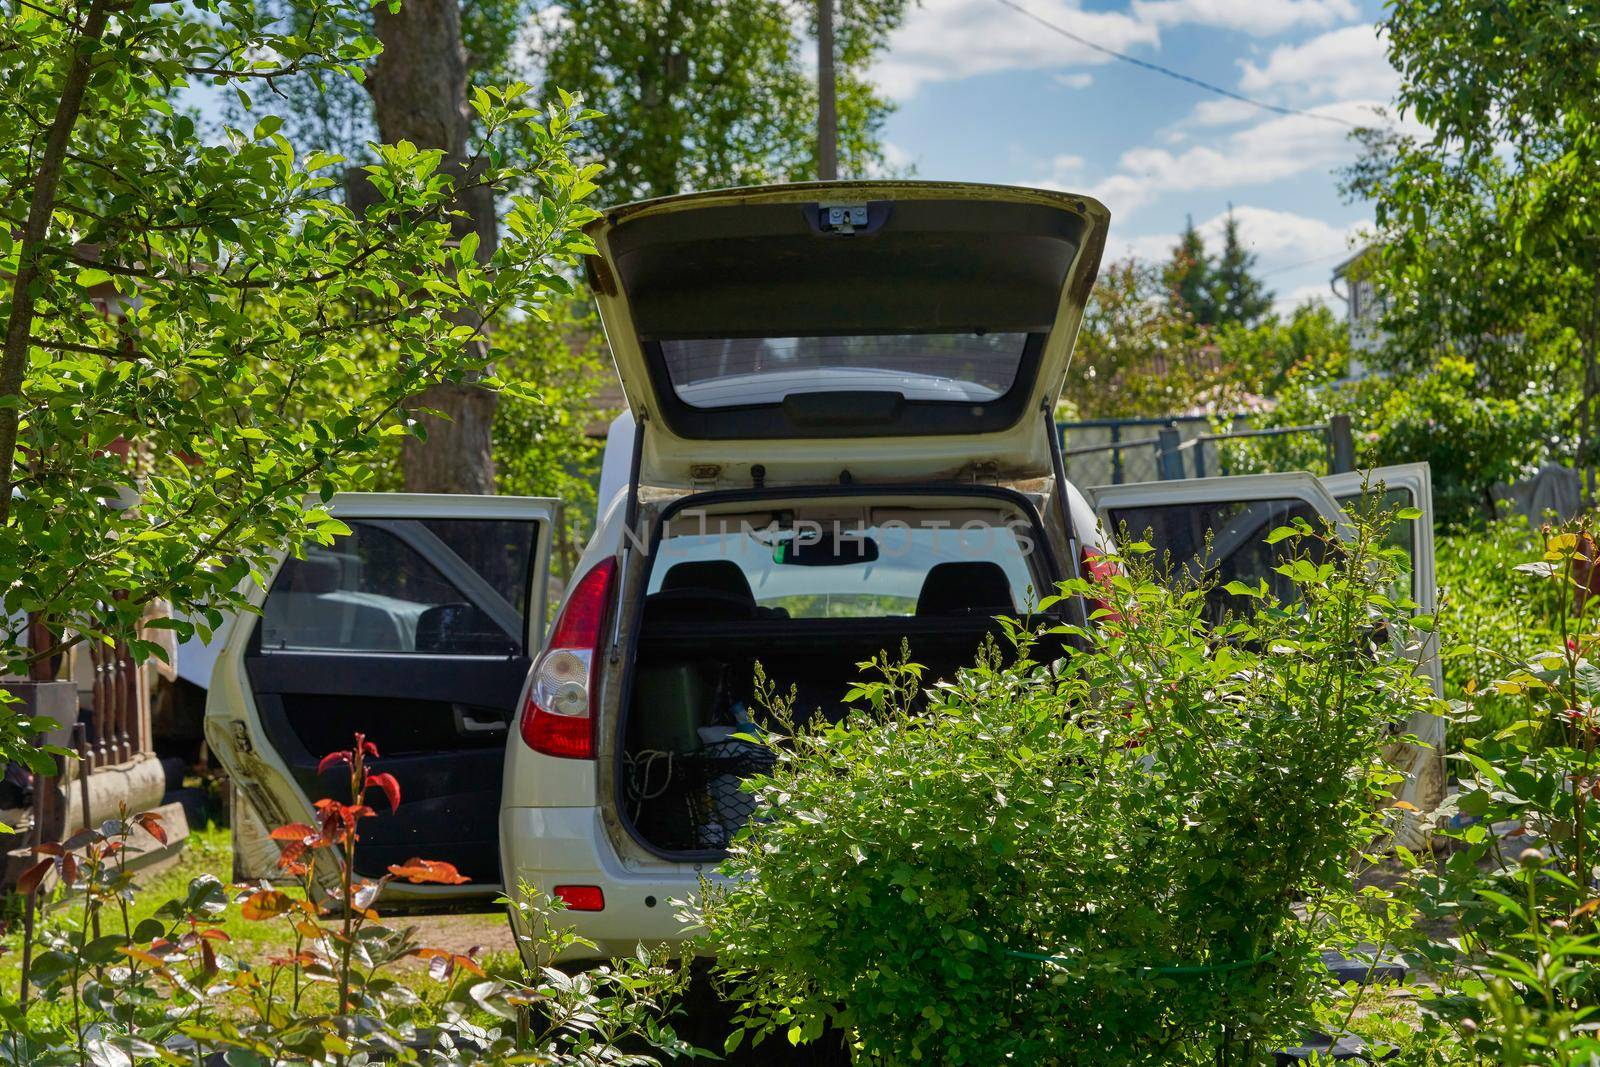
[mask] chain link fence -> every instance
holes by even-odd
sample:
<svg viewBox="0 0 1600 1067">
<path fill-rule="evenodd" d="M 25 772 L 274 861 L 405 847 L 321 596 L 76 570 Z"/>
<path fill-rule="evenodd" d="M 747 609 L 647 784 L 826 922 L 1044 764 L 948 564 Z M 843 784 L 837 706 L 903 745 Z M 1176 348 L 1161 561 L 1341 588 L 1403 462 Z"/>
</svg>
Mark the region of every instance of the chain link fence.
<svg viewBox="0 0 1600 1067">
<path fill-rule="evenodd" d="M 1339 415 L 1322 424 L 1251 429 L 1246 415 L 1194 416 L 1088 420 L 1058 423 L 1068 478 L 1080 486 L 1089 486 L 1230 475 L 1238 472 L 1230 469 L 1227 442 L 1297 435 L 1322 438 L 1329 473 L 1354 470 L 1354 446 L 1349 416 Z"/>
</svg>

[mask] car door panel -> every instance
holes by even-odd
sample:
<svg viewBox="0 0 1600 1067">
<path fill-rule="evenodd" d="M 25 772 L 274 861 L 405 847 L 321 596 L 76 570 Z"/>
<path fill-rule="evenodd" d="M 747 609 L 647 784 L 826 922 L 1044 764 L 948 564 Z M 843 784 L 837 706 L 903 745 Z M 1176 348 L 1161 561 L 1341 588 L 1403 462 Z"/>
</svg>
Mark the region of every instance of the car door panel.
<svg viewBox="0 0 1600 1067">
<path fill-rule="evenodd" d="M 1270 546 L 1265 540 L 1270 531 L 1300 518 L 1316 527 L 1322 519 L 1345 531 L 1349 525 L 1334 499 L 1307 473 L 1286 473 L 1100 486 L 1090 490 L 1096 514 L 1105 532 L 1115 541 L 1125 533 L 1136 540 L 1147 540 L 1175 575 L 1215 577 L 1218 586 L 1208 603 L 1208 614 L 1218 619 L 1228 610 L 1238 608 L 1238 600 L 1219 588 L 1236 580 L 1252 585 L 1263 579 L 1278 595 L 1293 596 L 1293 584 L 1274 571 L 1295 550 L 1286 542 Z"/>
<path fill-rule="evenodd" d="M 401 786 L 401 806 L 392 815 L 381 798 L 371 797 L 381 816 L 364 822 L 356 856 L 356 872 L 372 879 L 413 856 L 450 862 L 471 880 L 467 893 L 493 890 L 499 875 L 497 824 L 505 743 L 542 625 L 551 528 L 557 513 L 557 502 L 530 498 L 433 497 L 404 494 L 353 494 L 335 497 L 330 508 L 351 532 L 282 562 L 266 590 L 253 597 L 262 614 L 236 623 L 215 671 L 206 729 L 221 760 L 268 818 L 307 819 L 317 798 L 346 796 L 349 780 L 341 766 L 317 773 L 325 753 L 349 748 L 358 731 L 379 746 L 378 769 L 394 774 Z"/>
<path fill-rule="evenodd" d="M 1223 583 L 1236 578 L 1250 585 L 1263 578 L 1273 587 L 1281 578 L 1271 571 L 1280 560 L 1275 552 L 1261 550 L 1262 538 L 1293 516 L 1325 519 L 1344 538 L 1354 533 L 1349 514 L 1334 495 L 1361 497 L 1361 475 L 1320 480 L 1303 471 L 1271 474 L 1105 486 L 1091 490 L 1098 517 L 1114 539 L 1125 525 L 1130 536 L 1146 536 L 1157 551 L 1166 550 L 1191 570 L 1213 571 Z M 1404 723 L 1403 730 L 1422 742 L 1391 753 L 1391 760 L 1408 775 L 1395 797 L 1426 812 L 1442 799 L 1444 723 L 1437 715 L 1421 714 Z M 1390 470 L 1393 486 L 1407 486 L 1425 515 L 1413 532 L 1417 600 L 1425 612 L 1433 609 L 1431 497 L 1424 464 Z M 1437 651 L 1424 643 L 1418 652 L 1419 666 L 1438 685 Z M 1422 836 L 1416 819 L 1407 819 L 1396 837 L 1409 847 L 1420 847 Z M 1158 514 L 1166 518 L 1165 534 L 1145 529 Z M 1212 534 L 1208 556 L 1196 567 L 1192 561 L 1201 555 L 1205 532 Z M 1219 600 L 1216 613 L 1229 606 Z"/>
</svg>

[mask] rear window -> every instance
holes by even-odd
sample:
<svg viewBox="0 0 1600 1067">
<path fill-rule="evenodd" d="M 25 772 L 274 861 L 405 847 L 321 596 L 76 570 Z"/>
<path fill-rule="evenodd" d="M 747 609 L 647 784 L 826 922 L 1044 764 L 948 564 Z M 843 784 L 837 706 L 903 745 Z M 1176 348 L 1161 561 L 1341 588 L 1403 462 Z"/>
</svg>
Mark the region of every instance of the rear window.
<svg viewBox="0 0 1600 1067">
<path fill-rule="evenodd" d="M 1023 331 L 738 338 L 708 338 L 660 341 L 660 353 L 674 392 L 685 404 L 700 409 L 779 403 L 792 394 L 841 391 L 892 392 L 914 401 L 982 403 L 1003 397 L 1014 386 L 1030 335 Z"/>
<path fill-rule="evenodd" d="M 846 547 L 863 538 L 875 547 L 876 559 L 861 561 L 851 558 L 852 548 L 843 548 L 839 559 L 820 566 L 784 562 L 786 545 L 796 536 L 794 529 L 758 529 L 730 524 L 715 531 L 674 534 L 659 542 L 647 593 L 661 599 L 713 596 L 720 601 L 748 601 L 760 618 L 864 618 L 1015 614 L 1027 612 L 1038 598 L 1029 557 L 1036 549 L 1032 526 L 1019 519 L 1009 524 L 980 522 L 916 525 L 896 521 L 838 528 L 809 526 L 839 536 Z"/>
</svg>

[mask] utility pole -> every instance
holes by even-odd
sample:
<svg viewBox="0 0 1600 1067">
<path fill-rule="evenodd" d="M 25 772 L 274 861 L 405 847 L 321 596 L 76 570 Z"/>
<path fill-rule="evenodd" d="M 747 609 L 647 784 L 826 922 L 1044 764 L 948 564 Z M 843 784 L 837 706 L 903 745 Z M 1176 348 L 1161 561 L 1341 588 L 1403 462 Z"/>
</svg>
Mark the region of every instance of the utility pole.
<svg viewBox="0 0 1600 1067">
<path fill-rule="evenodd" d="M 837 147 L 837 112 L 834 61 L 834 0 L 818 0 L 818 135 L 817 150 L 818 176 L 820 180 L 831 181 L 838 178 Z"/>
</svg>

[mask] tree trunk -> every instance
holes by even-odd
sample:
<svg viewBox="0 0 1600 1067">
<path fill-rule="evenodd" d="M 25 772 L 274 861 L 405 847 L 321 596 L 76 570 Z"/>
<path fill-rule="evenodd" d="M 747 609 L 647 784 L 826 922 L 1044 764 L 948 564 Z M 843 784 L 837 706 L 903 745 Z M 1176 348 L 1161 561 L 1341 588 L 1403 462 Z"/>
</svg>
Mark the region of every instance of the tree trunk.
<svg viewBox="0 0 1600 1067">
<path fill-rule="evenodd" d="M 17 270 L 11 284 L 12 298 L 0 360 L 0 398 L 8 402 L 0 406 L 0 524 L 8 521 L 15 479 L 14 468 L 22 400 L 22 387 L 26 372 L 40 271 L 40 261 L 72 132 L 78 120 L 100 42 L 107 27 L 110 6 L 107 0 L 95 0 L 89 7 L 81 27 L 67 55 L 61 93 L 31 185 L 27 216 L 22 230 Z"/>
<path fill-rule="evenodd" d="M 383 47 L 368 82 L 379 136 L 387 144 L 406 139 L 420 148 L 444 150 L 444 167 L 455 174 L 458 184 L 469 183 L 467 148 L 474 122 L 467 100 L 467 56 L 462 42 L 458 0 L 407 0 L 392 12 L 387 4 L 375 5 L 375 32 Z M 498 398 L 494 393 L 470 384 L 438 384 L 413 397 L 413 407 L 437 410 L 449 418 L 418 413 L 427 433 L 426 440 L 411 438 L 403 445 L 402 463 L 405 489 L 415 492 L 493 493 L 495 480 L 492 447 L 492 425 Z M 466 217 L 456 222 L 457 237 L 476 231 L 479 239 L 478 258 L 485 261 L 497 246 L 498 230 L 492 190 L 481 188 L 465 192 L 459 203 Z M 465 324 L 481 328 L 484 324 L 474 317 L 463 317 Z"/>
<path fill-rule="evenodd" d="M 824 181 L 836 180 L 838 176 L 837 157 L 837 110 L 836 101 L 834 23 L 834 0 L 818 0 L 818 140 L 817 144 L 818 178 Z"/>
</svg>

